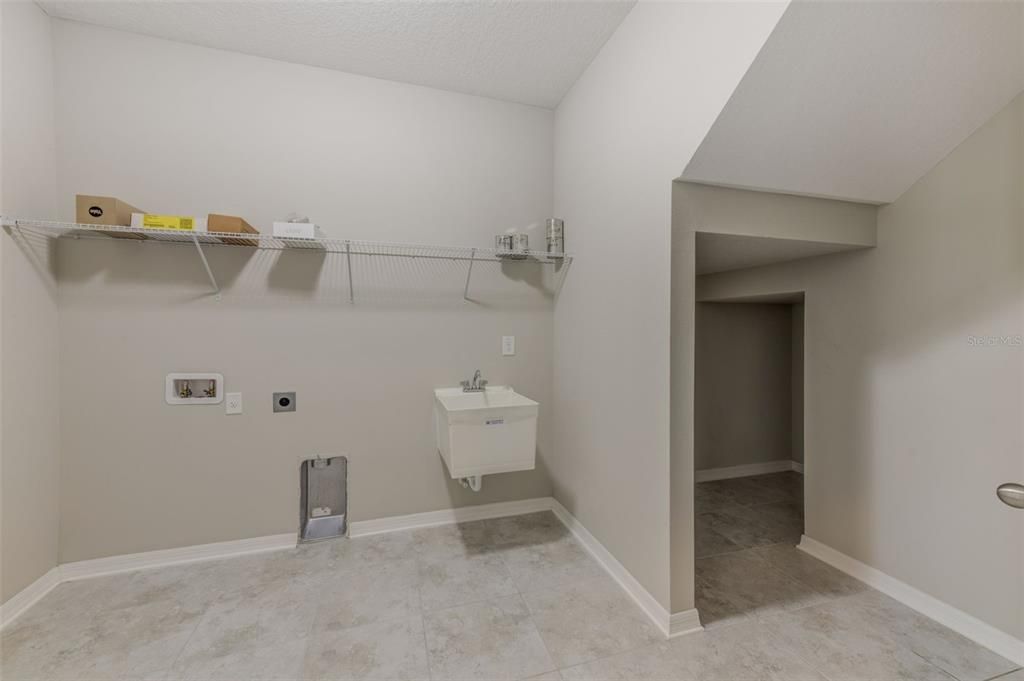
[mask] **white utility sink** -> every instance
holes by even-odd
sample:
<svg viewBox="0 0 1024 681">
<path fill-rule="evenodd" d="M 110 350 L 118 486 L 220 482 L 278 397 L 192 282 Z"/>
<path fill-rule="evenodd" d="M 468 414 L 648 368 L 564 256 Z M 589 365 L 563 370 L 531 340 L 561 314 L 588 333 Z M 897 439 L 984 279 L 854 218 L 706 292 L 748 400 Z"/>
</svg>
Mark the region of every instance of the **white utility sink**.
<svg viewBox="0 0 1024 681">
<path fill-rule="evenodd" d="M 434 412 L 437 448 L 452 478 L 473 478 L 481 475 L 534 469 L 535 465 L 538 403 L 515 392 L 508 386 L 497 386 L 474 392 L 466 392 L 461 388 L 444 388 L 435 390 Z"/>
</svg>

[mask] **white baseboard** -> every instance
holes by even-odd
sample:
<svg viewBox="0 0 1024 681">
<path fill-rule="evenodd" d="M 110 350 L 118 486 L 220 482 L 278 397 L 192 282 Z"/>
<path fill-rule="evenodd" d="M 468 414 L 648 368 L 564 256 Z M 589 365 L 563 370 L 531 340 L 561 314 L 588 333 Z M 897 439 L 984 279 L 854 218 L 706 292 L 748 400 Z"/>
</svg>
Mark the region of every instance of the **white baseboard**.
<svg viewBox="0 0 1024 681">
<path fill-rule="evenodd" d="M 151 568 L 258 553 L 296 547 L 297 536 L 293 533 L 268 536 L 130 554 L 66 563 L 59 566 L 62 582 Z"/>
<path fill-rule="evenodd" d="M 64 582 L 132 571 L 244 555 L 295 547 L 297 538 L 295 534 L 289 533 L 239 540 L 229 541 L 93 559 L 61 564 L 53 568 L 31 585 L 14 596 L 0 607 L 0 629 L 4 628 L 59 584 Z"/>
<path fill-rule="evenodd" d="M 703 630 L 699 617 L 698 611 L 694 608 L 689 610 L 673 613 L 669 619 L 669 639 Z"/>
<path fill-rule="evenodd" d="M 1024 642 L 950 605 L 872 567 L 804 535 L 797 548 L 856 578 L 883 593 L 1019 665 L 1024 666 Z"/>
<path fill-rule="evenodd" d="M 666 636 L 680 635 L 701 629 L 696 609 L 671 615 L 658 602 L 595 537 L 554 498 L 545 497 L 518 501 L 488 504 L 384 518 L 350 523 L 349 536 L 355 537 L 455 523 L 510 516 L 543 511 L 552 511 L 594 558 Z"/>
<path fill-rule="evenodd" d="M 594 536 L 553 497 L 545 497 L 519 501 L 495 503 L 356 522 L 351 523 L 348 534 L 352 537 L 545 511 L 552 511 L 602 567 L 623 589 L 667 638 L 702 630 L 696 609 L 670 614 Z M 292 533 L 109 557 L 63 564 L 53 569 L 0 607 L 0 626 L 5 626 L 61 582 L 145 569 L 290 548 L 296 545 L 296 535 Z"/>
<path fill-rule="evenodd" d="M 803 465 L 791 460 L 777 460 L 766 462 L 700 470 L 695 471 L 695 481 L 699 483 L 717 480 L 752 476 L 787 471 L 803 472 Z"/>
<path fill-rule="evenodd" d="M 0 630 L 5 627 L 46 595 L 61 582 L 59 567 L 54 567 L 5 602 L 0 607 Z"/>
<path fill-rule="evenodd" d="M 671 615 L 597 539 L 559 502 L 552 497 L 550 509 L 566 526 L 592 556 L 632 599 L 667 638 L 702 629 L 695 609 Z M 678 618 L 674 623 L 673 618 Z"/>
<path fill-rule="evenodd" d="M 441 525 L 517 515 L 550 510 L 552 498 L 544 497 L 517 501 L 502 502 L 463 507 L 362 521 L 351 522 L 349 529 L 349 537 L 356 537 L 388 532 L 406 530 Z"/>
</svg>

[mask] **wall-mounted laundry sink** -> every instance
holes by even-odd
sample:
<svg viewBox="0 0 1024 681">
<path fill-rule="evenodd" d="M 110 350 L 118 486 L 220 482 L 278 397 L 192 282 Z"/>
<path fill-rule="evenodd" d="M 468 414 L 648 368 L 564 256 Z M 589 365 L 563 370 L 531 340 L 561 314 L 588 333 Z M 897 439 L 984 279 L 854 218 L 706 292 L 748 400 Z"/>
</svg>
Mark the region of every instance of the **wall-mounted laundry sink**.
<svg viewBox="0 0 1024 681">
<path fill-rule="evenodd" d="M 535 465 L 538 403 L 516 392 L 507 386 L 496 386 L 470 392 L 463 388 L 444 388 L 435 390 L 434 412 L 437 448 L 452 478 L 469 478 L 472 489 L 479 489 L 479 475 L 534 469 Z"/>
</svg>

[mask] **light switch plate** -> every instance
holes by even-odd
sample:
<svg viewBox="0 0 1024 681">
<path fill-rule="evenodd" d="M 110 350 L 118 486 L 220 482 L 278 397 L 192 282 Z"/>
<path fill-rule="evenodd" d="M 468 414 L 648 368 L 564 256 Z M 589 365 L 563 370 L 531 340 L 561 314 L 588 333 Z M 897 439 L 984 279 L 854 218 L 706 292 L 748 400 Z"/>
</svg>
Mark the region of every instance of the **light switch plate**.
<svg viewBox="0 0 1024 681">
<path fill-rule="evenodd" d="M 239 414 L 243 413 L 242 397 L 242 393 L 238 392 L 233 393 L 227 393 L 225 401 L 225 413 L 229 415 Z"/>
<path fill-rule="evenodd" d="M 515 336 L 502 336 L 502 356 L 515 356 Z"/>
</svg>

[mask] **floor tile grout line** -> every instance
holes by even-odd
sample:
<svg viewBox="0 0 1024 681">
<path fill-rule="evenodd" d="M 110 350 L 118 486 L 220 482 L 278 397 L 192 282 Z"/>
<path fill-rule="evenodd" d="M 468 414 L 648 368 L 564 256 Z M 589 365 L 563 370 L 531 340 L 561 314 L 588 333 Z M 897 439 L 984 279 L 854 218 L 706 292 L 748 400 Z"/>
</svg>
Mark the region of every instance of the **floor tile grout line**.
<svg viewBox="0 0 1024 681">
<path fill-rule="evenodd" d="M 953 681 L 961 681 L 958 677 L 944 669 L 930 660 L 926 658 L 911 647 L 909 646 L 905 646 L 901 643 L 897 643 L 898 646 L 904 647 L 921 660 L 925 664 L 936 669 L 941 673 L 948 677 Z"/>
<path fill-rule="evenodd" d="M 557 672 L 559 668 L 552 653 L 538 627 L 534 618 L 534 614 L 528 603 L 513 574 L 512 569 L 504 559 L 503 557 L 499 556 L 506 570 L 512 579 L 512 583 L 516 590 L 519 598 L 528 615 L 528 619 L 550 662 L 553 668 L 543 673 Z"/>
<path fill-rule="evenodd" d="M 572 665 L 564 666 L 559 666 L 547 645 L 534 618 L 535 614 L 530 607 L 526 597 L 529 594 L 534 594 L 546 591 L 561 591 L 571 584 L 567 581 L 564 583 L 535 590 L 524 592 L 513 579 L 513 584 L 517 589 L 529 613 L 531 622 L 536 630 L 543 646 L 547 652 L 550 659 L 555 666 L 554 670 L 560 674 L 561 670 L 593 662 L 640 649 L 645 647 L 658 645 L 666 642 L 660 641 L 648 644 L 642 644 L 617 651 L 608 655 L 589 660 Z M 609 580 L 608 574 L 600 574 L 592 577 L 585 578 L 572 584 L 573 586 L 580 582 L 604 580 Z M 579 540 L 571 535 L 567 536 L 579 545 Z M 587 555 L 588 560 L 595 562 L 592 556 Z M 629 603 L 630 607 L 636 608 L 635 604 Z M 511 573 L 511 568 L 506 565 L 506 569 Z M 644 625 L 651 626 L 648 622 L 644 621 Z M 610 580 L 613 584 L 615 580 Z"/>
<path fill-rule="evenodd" d="M 558 671 L 595 663 L 610 659 L 620 655 L 637 652 L 649 648 L 654 648 L 672 645 L 673 640 L 680 640 L 678 639 L 666 639 L 662 640 L 643 644 L 614 652 L 607 655 L 601 655 L 595 658 L 574 664 L 558 668 Z M 703 632 L 696 632 L 695 635 L 699 635 Z"/>
<path fill-rule="evenodd" d="M 210 607 L 207 605 L 201 616 L 197 618 L 194 626 L 188 637 L 170 663 L 168 668 L 168 672 L 173 671 L 179 660 L 184 653 L 195 634 L 198 630 L 200 625 L 205 617 L 206 617 Z"/>
</svg>

